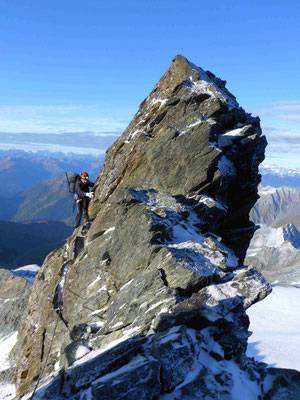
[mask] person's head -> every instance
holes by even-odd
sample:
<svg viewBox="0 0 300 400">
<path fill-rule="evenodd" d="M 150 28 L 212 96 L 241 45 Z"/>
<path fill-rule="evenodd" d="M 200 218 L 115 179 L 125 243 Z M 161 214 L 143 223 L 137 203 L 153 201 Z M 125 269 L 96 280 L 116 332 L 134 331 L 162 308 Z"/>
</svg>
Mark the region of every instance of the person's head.
<svg viewBox="0 0 300 400">
<path fill-rule="evenodd" d="M 83 182 L 87 182 L 89 178 L 89 176 L 87 172 L 82 172 L 80 175 L 81 181 Z"/>
</svg>

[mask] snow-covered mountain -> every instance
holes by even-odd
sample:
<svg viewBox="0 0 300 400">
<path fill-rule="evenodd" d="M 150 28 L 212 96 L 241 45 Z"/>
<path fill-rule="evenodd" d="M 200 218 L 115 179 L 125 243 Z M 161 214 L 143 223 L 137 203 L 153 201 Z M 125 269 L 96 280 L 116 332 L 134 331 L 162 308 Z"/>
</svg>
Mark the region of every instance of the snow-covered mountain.
<svg viewBox="0 0 300 400">
<path fill-rule="evenodd" d="M 265 187 L 260 184 L 258 193 L 260 197 L 251 211 L 250 215 L 252 220 L 256 224 L 263 224 L 275 227 L 279 227 L 292 222 L 296 227 L 300 226 L 300 187 L 283 187 L 275 188 L 269 186 Z"/>
<path fill-rule="evenodd" d="M 279 187 L 286 186 L 291 187 L 300 186 L 300 168 L 295 168 L 283 166 L 271 165 L 261 165 L 260 168 L 260 172 L 262 175 L 262 183 L 264 186 Z"/>
<path fill-rule="evenodd" d="M 277 188 L 269 186 L 265 186 L 259 185 L 259 194 L 260 197 L 251 211 L 250 215 L 253 222 L 261 227 L 255 233 L 251 241 L 247 254 L 246 263 L 259 269 L 268 280 L 272 282 L 278 282 L 282 284 L 294 284 L 300 282 L 300 235 L 298 230 L 300 225 L 300 187 L 281 187 Z M 290 171 L 288 169 L 277 169 L 272 167 L 277 174 Z M 298 170 L 290 169 L 296 176 Z"/>
<path fill-rule="evenodd" d="M 275 228 L 265 225 L 261 225 L 252 238 L 246 257 L 245 263 L 254 267 L 261 271 L 266 278 L 272 283 L 289 284 L 291 285 L 300 284 L 300 234 L 296 227 L 292 224 L 288 224 L 279 228 Z"/>
<path fill-rule="evenodd" d="M 33 265 L 28 265 L 12 270 L 11 271 L 13 275 L 21 277 L 28 281 L 28 282 L 32 284 L 40 268 L 41 267 L 35 264 L 31 264 Z"/>
</svg>

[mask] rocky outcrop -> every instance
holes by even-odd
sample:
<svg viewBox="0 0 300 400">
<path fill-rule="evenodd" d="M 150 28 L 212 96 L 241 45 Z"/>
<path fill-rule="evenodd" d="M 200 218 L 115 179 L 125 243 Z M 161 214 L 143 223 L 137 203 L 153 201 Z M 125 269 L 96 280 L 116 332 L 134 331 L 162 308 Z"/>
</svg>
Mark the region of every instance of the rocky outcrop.
<svg viewBox="0 0 300 400">
<path fill-rule="evenodd" d="M 35 280 L 27 313 L 19 338 L 22 348 L 15 375 L 19 397 L 33 389 L 44 367 L 44 376 L 35 395 L 36 399 L 72 398 L 77 399 L 190 399 L 237 398 L 236 388 L 243 384 L 243 389 L 261 397 L 269 391 L 270 378 L 264 366 L 246 357 L 249 320 L 244 310 L 268 294 L 271 288 L 256 270 L 243 266 L 244 256 L 255 227 L 249 220 L 249 212 L 257 199 L 258 165 L 263 160 L 266 141 L 261 132 L 259 121 L 245 112 L 225 87 L 225 82 L 191 63 L 182 56 L 177 56 L 168 70 L 141 105 L 136 115 L 124 133 L 108 151 L 105 164 L 95 185 L 95 197 L 90 207 L 92 222 L 89 228 L 77 228 L 65 246 L 49 255 Z"/>
<path fill-rule="evenodd" d="M 24 320 L 26 308 L 28 303 L 31 286 L 26 280 L 20 277 L 13 276 L 11 272 L 5 269 L 0 268 L 0 318 L 1 322 L 0 333 L 0 344 L 1 350 L 0 359 L 0 398 L 13 398 L 14 388 L 11 384 L 13 376 L 16 353 L 21 348 L 17 345 L 15 348 L 15 352 L 10 352 L 15 343 L 17 338 L 17 331 L 22 320 Z M 5 397 L 4 394 L 4 386 L 5 388 Z"/>
</svg>

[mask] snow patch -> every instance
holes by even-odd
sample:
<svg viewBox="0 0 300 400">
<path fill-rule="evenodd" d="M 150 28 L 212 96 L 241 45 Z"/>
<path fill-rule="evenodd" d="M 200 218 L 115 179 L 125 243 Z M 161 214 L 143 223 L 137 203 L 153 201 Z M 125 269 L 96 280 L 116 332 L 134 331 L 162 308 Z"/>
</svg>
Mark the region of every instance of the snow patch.
<svg viewBox="0 0 300 400">
<path fill-rule="evenodd" d="M 300 288 L 289 286 L 290 287 L 274 286 L 271 294 L 262 301 L 255 304 L 246 311 L 250 319 L 250 325 L 249 329 L 253 332 L 252 336 L 248 339 L 248 344 L 247 355 L 254 358 L 258 361 L 264 362 L 277 368 L 288 368 L 300 371 L 300 349 L 299 345 L 300 337 Z"/>
<path fill-rule="evenodd" d="M 105 235 L 110 232 L 115 230 L 115 227 L 112 227 L 108 229 L 102 234 Z"/>
<path fill-rule="evenodd" d="M 225 177 L 227 176 L 231 177 L 236 175 L 236 170 L 234 165 L 227 157 L 223 155 L 220 159 L 218 163 L 218 168 L 223 176 Z"/>
<path fill-rule="evenodd" d="M 210 78 L 206 72 L 199 67 L 189 61 L 190 66 L 195 69 L 200 73 L 200 80 L 195 82 L 193 80 L 191 76 L 187 82 L 186 80 L 186 86 L 192 90 L 198 93 L 206 93 L 213 97 L 217 97 L 223 102 L 227 104 L 229 110 L 240 107 L 238 103 L 233 96 L 229 94 L 227 90 L 220 87 L 217 82 L 219 78 Z"/>
<path fill-rule="evenodd" d="M 244 127 L 242 128 L 240 128 L 229 131 L 221 135 L 219 135 L 218 139 L 218 143 L 219 147 L 223 148 L 224 147 L 230 146 L 234 143 L 233 142 L 240 138 L 244 137 L 243 133 L 241 133 L 245 130 Z"/>
<path fill-rule="evenodd" d="M 41 267 L 35 264 L 30 264 L 32 265 L 28 265 L 15 269 L 11 270 L 11 271 L 13 275 L 21 277 L 25 279 L 30 283 L 33 284 L 35 277 L 37 274 L 40 268 Z"/>
<path fill-rule="evenodd" d="M 0 368 L 0 372 L 10 368 L 10 363 L 8 358 L 10 352 L 16 343 L 17 342 L 17 338 L 18 332 L 16 331 L 11 334 L 3 337 L 0 340 L 0 351 L 1 357 Z"/>
<path fill-rule="evenodd" d="M 76 356 L 75 354 L 76 359 L 80 359 L 81 358 L 90 352 L 90 349 L 88 347 L 81 345 L 79 345 L 76 351 Z"/>
</svg>

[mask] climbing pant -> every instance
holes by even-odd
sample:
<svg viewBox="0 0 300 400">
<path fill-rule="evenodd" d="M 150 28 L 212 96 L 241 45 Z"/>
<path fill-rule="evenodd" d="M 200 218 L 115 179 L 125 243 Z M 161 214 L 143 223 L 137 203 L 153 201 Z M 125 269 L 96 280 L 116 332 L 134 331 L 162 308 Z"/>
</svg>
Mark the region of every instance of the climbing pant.
<svg viewBox="0 0 300 400">
<path fill-rule="evenodd" d="M 76 217 L 76 221 L 75 228 L 77 228 L 80 224 L 82 216 L 83 213 L 84 215 L 84 219 L 87 223 L 89 219 L 88 212 L 88 208 L 90 200 L 90 199 L 86 197 L 77 202 L 77 207 L 78 211 Z"/>
</svg>

